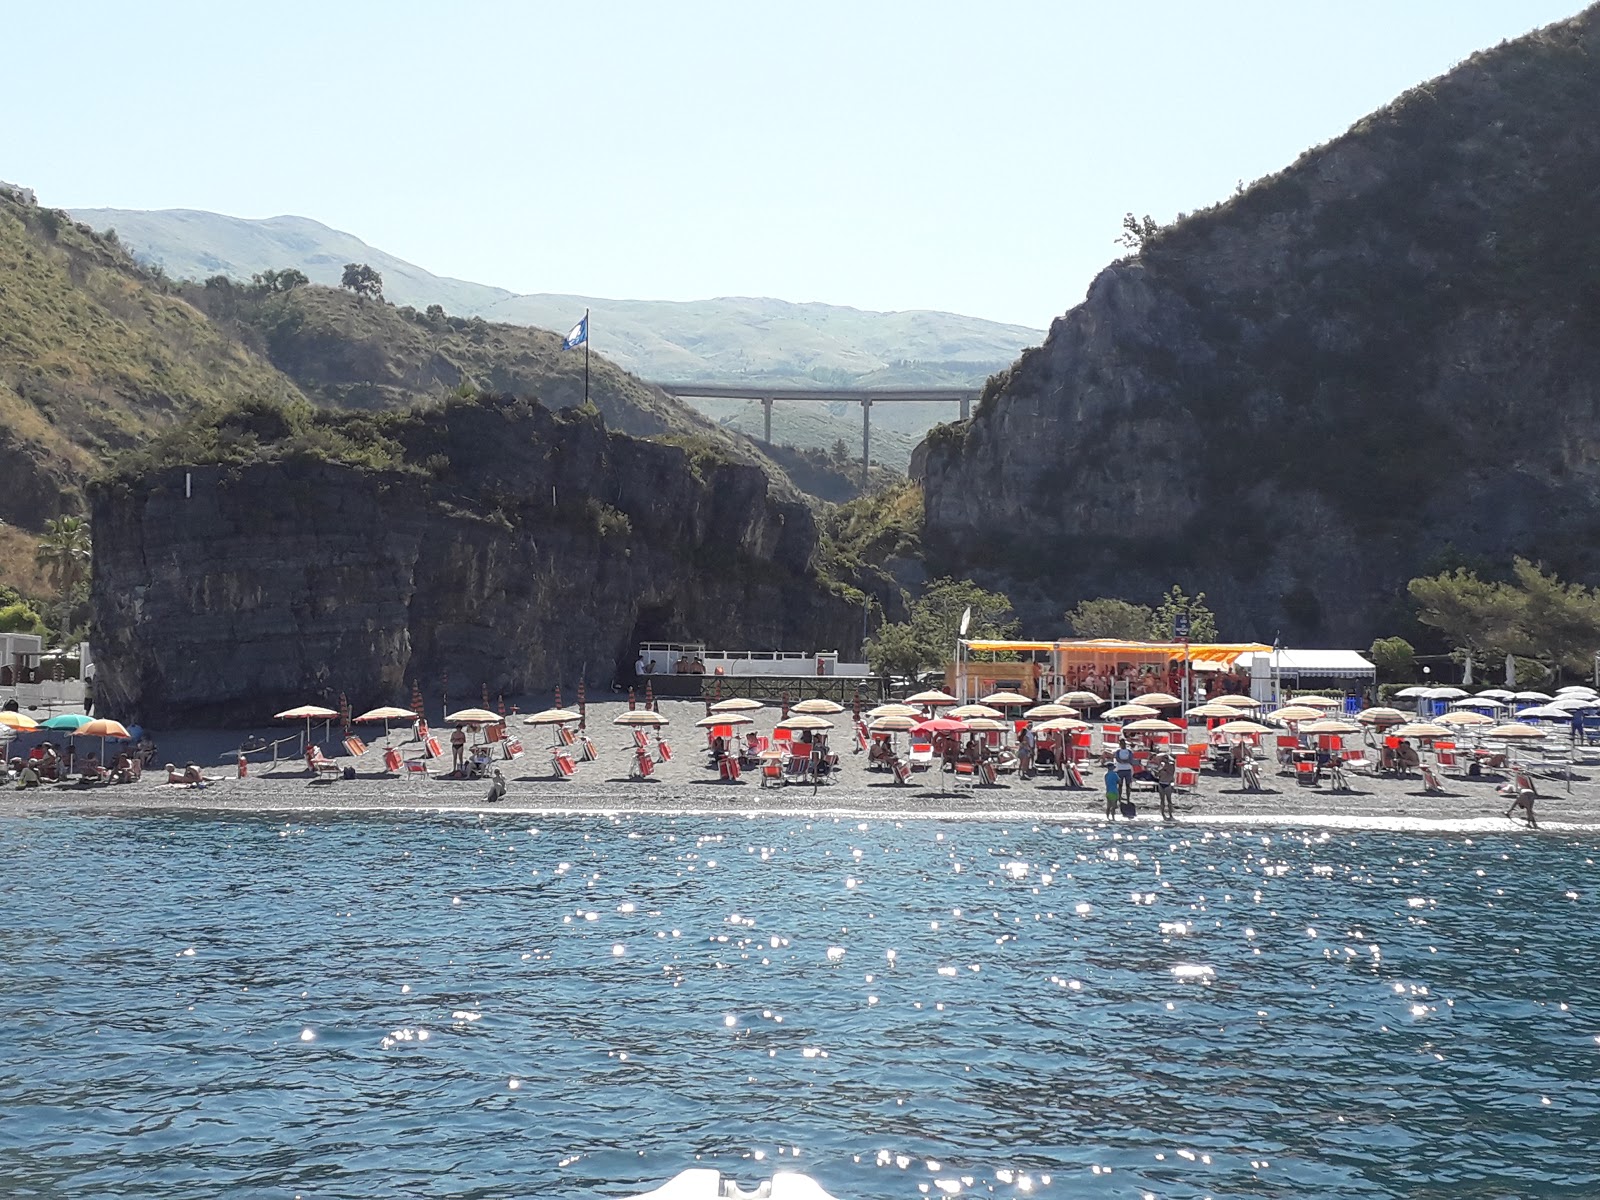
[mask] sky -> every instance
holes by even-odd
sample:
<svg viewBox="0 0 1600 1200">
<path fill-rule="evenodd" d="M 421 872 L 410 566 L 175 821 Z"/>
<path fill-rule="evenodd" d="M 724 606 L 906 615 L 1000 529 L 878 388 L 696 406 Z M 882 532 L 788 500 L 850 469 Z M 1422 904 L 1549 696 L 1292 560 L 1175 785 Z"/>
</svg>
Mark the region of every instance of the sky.
<svg viewBox="0 0 1600 1200">
<path fill-rule="evenodd" d="M 1148 0 L 1144 3 L 903 0 L 705 3 L 695 0 L 411 3 L 396 1 L 146 3 L 5 6 L 7 119 L 0 127 L 0 177 L 31 188 L 55 207 L 193 208 L 246 217 L 309 216 L 435 272 L 516 290 L 672 301 L 741 294 L 887 310 L 933 308 L 1041 328 L 1081 299 L 1092 276 L 1122 252 L 1114 243 L 1127 210 L 1165 220 L 1216 201 L 1345 130 L 1361 116 L 1482 49 L 1577 12 L 1580 0 Z"/>
</svg>

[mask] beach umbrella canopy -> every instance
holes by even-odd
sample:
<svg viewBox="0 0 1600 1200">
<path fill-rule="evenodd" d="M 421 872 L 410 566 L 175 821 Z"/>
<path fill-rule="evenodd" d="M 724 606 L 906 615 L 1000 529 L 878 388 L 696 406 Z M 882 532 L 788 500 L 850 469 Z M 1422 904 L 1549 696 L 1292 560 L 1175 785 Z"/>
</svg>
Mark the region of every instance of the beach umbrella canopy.
<svg viewBox="0 0 1600 1200">
<path fill-rule="evenodd" d="M 629 726 L 660 726 L 669 723 L 669 718 L 646 708 L 626 711 L 614 718 L 612 723 L 616 725 Z"/>
<path fill-rule="evenodd" d="M 1510 723 L 1496 727 L 1483 735 L 1486 740 L 1526 740 L 1543 738 L 1548 735 L 1548 731 L 1518 723 Z"/>
<path fill-rule="evenodd" d="M 15 711 L 0 711 L 0 724 L 19 732 L 31 731 L 39 728 L 39 723 L 26 715 Z"/>
<path fill-rule="evenodd" d="M 1427 697 L 1432 688 L 1421 685 L 1413 685 L 1394 693 L 1396 698 L 1409 698 L 1414 699 Z"/>
<path fill-rule="evenodd" d="M 1123 727 L 1125 733 L 1163 733 L 1172 734 L 1177 732 L 1177 727 L 1170 722 L 1160 718 L 1144 718 L 1131 722 Z"/>
<path fill-rule="evenodd" d="M 1572 710 L 1586 709 L 1600 706 L 1600 699 L 1590 696 L 1572 693 L 1557 697 L 1548 703 L 1552 706 Z"/>
<path fill-rule="evenodd" d="M 1217 731 L 1226 734 L 1263 734 L 1271 732 L 1270 728 L 1248 720 L 1241 719 L 1225 722 L 1217 727 Z"/>
<path fill-rule="evenodd" d="M 751 711 L 764 707 L 763 702 L 751 698 L 735 697 L 716 702 L 711 705 L 711 713 Z"/>
<path fill-rule="evenodd" d="M 1211 702 L 1206 704 L 1197 706 L 1188 710 L 1188 716 L 1193 717 L 1230 719 L 1236 717 L 1239 711 L 1232 706 Z"/>
<path fill-rule="evenodd" d="M 981 703 L 1001 708 L 1019 706 L 1026 707 L 1034 704 L 1034 699 L 1013 691 L 999 691 L 980 698 Z"/>
<path fill-rule="evenodd" d="M 1325 718 L 1310 723 L 1301 727 L 1302 732 L 1310 734 L 1337 734 L 1342 735 L 1360 732 L 1360 726 L 1348 721 L 1331 718 Z"/>
<path fill-rule="evenodd" d="M 911 732 L 920 733 L 928 733 L 965 732 L 968 727 L 965 721 L 946 717 L 941 717 L 918 722 L 913 728 Z"/>
<path fill-rule="evenodd" d="M 1525 708 L 1516 714 L 1519 720 L 1535 719 L 1572 721 L 1578 714 L 1577 710 L 1553 704 Z"/>
<path fill-rule="evenodd" d="M 967 719 L 966 724 L 969 731 L 984 732 L 994 732 L 1003 731 L 1008 728 L 1005 722 L 992 718 L 980 716 Z"/>
<path fill-rule="evenodd" d="M 1548 694 L 1534 690 L 1516 692 L 1511 698 L 1520 701 L 1526 701 L 1547 702 L 1553 698 Z"/>
<path fill-rule="evenodd" d="M 1436 738 L 1453 736 L 1454 731 L 1444 726 L 1429 722 L 1413 722 L 1393 727 L 1388 731 L 1394 735 L 1403 737 Z"/>
<path fill-rule="evenodd" d="M 78 728 L 76 732 L 79 736 L 106 738 L 127 739 L 131 736 L 123 724 L 111 719 L 100 718 L 92 720 Z"/>
<path fill-rule="evenodd" d="M 956 706 L 948 710 L 948 715 L 960 719 L 979 718 L 998 718 L 1004 715 L 1000 710 L 981 703 Z"/>
<path fill-rule="evenodd" d="M 1507 689 L 1484 689 L 1478 693 L 1478 696 L 1498 700 L 1509 700 L 1515 698 L 1515 693 Z"/>
<path fill-rule="evenodd" d="M 90 723 L 93 719 L 83 714 L 62 713 L 55 715 L 44 721 L 40 727 L 53 730 L 75 732 L 82 726 Z"/>
<path fill-rule="evenodd" d="M 524 718 L 524 725 L 538 726 L 566 724 L 580 720 L 580 714 L 571 710 L 560 708 L 551 708 L 531 714 Z"/>
<path fill-rule="evenodd" d="M 1107 700 L 1090 691 L 1081 690 L 1067 692 L 1055 698 L 1055 703 L 1072 706 L 1079 709 L 1096 707 L 1106 704 Z"/>
<path fill-rule="evenodd" d="M 817 714 L 799 713 L 788 718 L 778 723 L 777 728 L 784 728 L 792 730 L 830 730 L 835 728 L 834 723 Z"/>
<path fill-rule="evenodd" d="M 1077 710 L 1060 702 L 1037 705 L 1023 713 L 1024 718 L 1031 720 L 1045 720 L 1066 717 L 1077 717 Z"/>
<path fill-rule="evenodd" d="M 1587 685 L 1566 685 L 1556 690 L 1556 696 L 1580 693 L 1593 696 L 1599 694 L 1594 687 Z"/>
<path fill-rule="evenodd" d="M 1469 694 L 1461 688 L 1446 685 L 1430 688 L 1425 696 L 1430 699 L 1439 699 L 1450 700 L 1462 698 Z"/>
<path fill-rule="evenodd" d="M 1311 696 L 1296 696 L 1289 702 L 1293 705 L 1306 706 L 1326 710 L 1342 709 L 1344 705 L 1341 699 L 1331 697 L 1315 695 Z"/>
<path fill-rule="evenodd" d="M 928 706 L 953 705 L 958 703 L 957 698 L 937 689 L 929 689 L 907 697 L 907 703 Z"/>
<path fill-rule="evenodd" d="M 1126 718 L 1136 718 L 1149 717 L 1157 715 L 1158 709 L 1137 703 L 1127 703 L 1107 710 L 1102 716 L 1107 719 L 1119 720 Z"/>
<path fill-rule="evenodd" d="M 743 713 L 734 713 L 712 714 L 698 720 L 694 723 L 697 728 L 713 728 L 717 726 L 747 725 L 755 723 L 753 718 Z"/>
<path fill-rule="evenodd" d="M 880 732 L 889 733 L 908 732 L 918 723 L 915 717 L 904 715 L 886 715 L 872 721 L 869 727 L 870 731 L 875 733 Z"/>
<path fill-rule="evenodd" d="M 468 708 L 446 715 L 444 719 L 446 723 L 459 724 L 499 724 L 502 719 L 498 714 L 483 708 Z"/>
<path fill-rule="evenodd" d="M 1136 702 L 1144 705 L 1158 708 L 1181 705 L 1181 699 L 1168 693 L 1160 692 L 1154 692 L 1138 695 Z"/>
<path fill-rule="evenodd" d="M 1444 714 L 1437 719 L 1437 724 L 1461 727 L 1494 725 L 1494 719 L 1482 713 L 1470 710 L 1458 710 Z"/>
<path fill-rule="evenodd" d="M 1248 696 L 1238 695 L 1225 695 L 1214 698 L 1214 702 L 1237 709 L 1255 709 L 1263 707 L 1262 703 Z"/>
<path fill-rule="evenodd" d="M 820 698 L 812 698 L 803 700 L 793 705 L 791 711 L 797 713 L 819 715 L 829 715 L 843 713 L 844 706 L 831 700 Z"/>
<path fill-rule="evenodd" d="M 1409 718 L 1398 710 L 1388 707 L 1375 707 L 1362 710 L 1356 715 L 1355 720 L 1363 724 L 1377 725 L 1400 724 L 1405 723 Z"/>
<path fill-rule="evenodd" d="M 876 720 L 887 717 L 901 717 L 920 718 L 921 712 L 913 706 L 900 703 L 886 703 L 874 707 L 865 714 L 869 720 Z"/>
<path fill-rule="evenodd" d="M 416 715 L 410 710 L 392 706 L 385 706 L 369 710 L 355 717 L 355 721 L 360 723 L 385 722 L 396 720 L 411 720 Z"/>
<path fill-rule="evenodd" d="M 311 731 L 311 723 L 313 719 L 331 719 L 339 715 L 336 711 L 324 707 L 313 705 L 305 705 L 275 714 L 275 719 L 282 720 L 304 720 L 306 725 L 305 734 L 305 742 L 309 747 Z"/>
<path fill-rule="evenodd" d="M 1321 718 L 1324 714 L 1319 708 L 1302 705 L 1297 702 L 1265 714 L 1269 718 L 1288 722 L 1311 721 Z"/>
<path fill-rule="evenodd" d="M 1501 701 L 1488 697 L 1479 695 L 1460 699 L 1454 702 L 1454 707 L 1461 709 L 1479 709 L 1495 711 L 1503 709 L 1506 705 Z"/>
<path fill-rule="evenodd" d="M 1066 732 L 1089 728 L 1089 723 L 1073 717 L 1059 717 L 1043 721 L 1035 726 L 1036 731 L 1045 732 Z"/>
</svg>

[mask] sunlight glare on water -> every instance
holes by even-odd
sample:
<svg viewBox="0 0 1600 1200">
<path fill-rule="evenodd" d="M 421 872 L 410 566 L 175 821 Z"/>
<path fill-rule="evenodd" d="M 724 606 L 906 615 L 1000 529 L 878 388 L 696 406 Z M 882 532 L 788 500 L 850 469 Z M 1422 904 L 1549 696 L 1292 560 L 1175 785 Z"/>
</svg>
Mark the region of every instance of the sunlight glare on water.
<svg viewBox="0 0 1600 1200">
<path fill-rule="evenodd" d="M 0 1018 L 0 1193 L 206 1198 L 229 1192 L 315 1196 L 629 1195 L 692 1167 L 716 1167 L 744 1184 L 800 1169 L 843 1200 L 920 1196 L 1334 1197 L 1599 1194 L 1600 960 L 1594 843 L 1573 838 L 1376 831 L 1065 826 L 1055 823 L 653 815 L 552 818 L 372 814 L 299 820 L 179 814 L 21 818 L 0 825 Z"/>
</svg>

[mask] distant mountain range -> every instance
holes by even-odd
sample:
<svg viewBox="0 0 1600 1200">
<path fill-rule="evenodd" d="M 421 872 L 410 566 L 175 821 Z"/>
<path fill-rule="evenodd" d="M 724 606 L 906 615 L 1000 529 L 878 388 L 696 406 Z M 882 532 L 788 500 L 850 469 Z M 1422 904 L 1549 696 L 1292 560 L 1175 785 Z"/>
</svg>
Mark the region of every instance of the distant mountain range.
<svg viewBox="0 0 1600 1200">
<path fill-rule="evenodd" d="M 345 233 L 296 215 L 252 220 L 193 210 L 144 210 L 72 209 L 73 216 L 100 230 L 112 227 L 140 261 L 159 265 L 172 277 L 200 279 L 219 274 L 242 280 L 269 269 L 298 268 L 314 282 L 338 285 L 344 263 L 364 262 L 381 272 L 387 299 L 421 309 L 438 303 L 450 314 L 565 331 L 587 309 L 592 310 L 593 348 L 626 369 L 654 382 L 740 382 L 754 378 L 790 386 L 977 386 L 1012 363 L 1024 347 L 1041 343 L 1044 331 L 936 311 L 874 312 L 824 304 L 737 297 L 685 302 L 618 300 L 562 294 L 520 295 L 501 288 L 438 276 Z"/>
</svg>

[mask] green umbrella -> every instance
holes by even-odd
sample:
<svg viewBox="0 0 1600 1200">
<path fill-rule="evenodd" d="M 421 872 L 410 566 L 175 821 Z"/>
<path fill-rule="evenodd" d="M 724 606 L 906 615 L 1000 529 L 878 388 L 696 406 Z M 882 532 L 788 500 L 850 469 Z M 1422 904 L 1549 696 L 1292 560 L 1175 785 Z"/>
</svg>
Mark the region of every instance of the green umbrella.
<svg viewBox="0 0 1600 1200">
<path fill-rule="evenodd" d="M 74 732 L 84 725 L 88 724 L 94 718 L 81 714 L 62 713 L 51 717 L 42 723 L 41 727 L 53 730 Z"/>
</svg>

